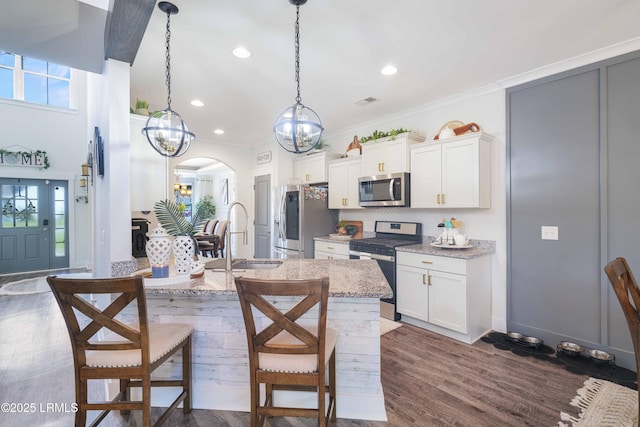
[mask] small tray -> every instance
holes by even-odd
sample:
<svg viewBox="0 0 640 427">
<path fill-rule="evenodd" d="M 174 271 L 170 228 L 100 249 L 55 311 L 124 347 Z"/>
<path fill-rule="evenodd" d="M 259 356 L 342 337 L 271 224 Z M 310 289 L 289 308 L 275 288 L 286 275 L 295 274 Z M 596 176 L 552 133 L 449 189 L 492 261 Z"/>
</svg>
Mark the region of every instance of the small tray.
<svg viewBox="0 0 640 427">
<path fill-rule="evenodd" d="M 460 246 L 453 244 L 453 245 L 446 243 L 442 244 L 438 244 L 438 243 L 433 242 L 429 244 L 431 245 L 430 246 L 439 248 L 448 249 L 464 249 L 473 248 L 474 246 L 470 244 L 464 246 Z"/>
</svg>

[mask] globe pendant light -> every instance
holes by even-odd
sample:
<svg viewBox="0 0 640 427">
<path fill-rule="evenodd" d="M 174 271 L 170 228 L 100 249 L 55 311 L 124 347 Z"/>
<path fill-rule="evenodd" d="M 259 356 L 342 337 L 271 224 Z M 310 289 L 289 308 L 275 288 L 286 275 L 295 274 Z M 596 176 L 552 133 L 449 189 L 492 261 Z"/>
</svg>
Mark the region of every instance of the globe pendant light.
<svg viewBox="0 0 640 427">
<path fill-rule="evenodd" d="M 194 133 L 190 132 L 178 113 L 171 109 L 171 86 L 170 63 L 170 16 L 178 13 L 178 8 L 173 4 L 169 2 L 160 2 L 157 7 L 167 14 L 166 35 L 166 70 L 167 100 L 168 107 L 164 110 L 155 112 L 151 115 L 142 131 L 153 148 L 161 155 L 167 157 L 178 157 L 184 154 L 188 149 L 191 143 L 195 138 Z"/>
<path fill-rule="evenodd" d="M 307 0 L 289 0 L 290 3 L 296 6 L 295 39 L 295 78 L 297 86 L 297 92 L 296 103 L 280 114 L 274 127 L 274 133 L 279 144 L 287 151 L 297 154 L 305 153 L 315 148 L 320 141 L 323 129 L 320 119 L 314 110 L 305 106 L 301 103 L 299 70 L 300 72 L 299 47 L 299 6 L 305 4 Z"/>
</svg>

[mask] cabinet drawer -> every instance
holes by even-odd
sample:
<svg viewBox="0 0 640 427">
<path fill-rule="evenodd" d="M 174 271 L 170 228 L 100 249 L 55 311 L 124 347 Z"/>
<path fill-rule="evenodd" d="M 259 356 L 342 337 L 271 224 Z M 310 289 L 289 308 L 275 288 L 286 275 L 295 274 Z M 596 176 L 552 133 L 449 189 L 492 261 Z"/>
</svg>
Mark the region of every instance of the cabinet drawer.
<svg viewBox="0 0 640 427">
<path fill-rule="evenodd" d="M 399 251 L 396 254 L 396 263 L 399 265 L 403 265 L 446 272 L 466 275 L 467 264 L 465 260 L 461 259 L 424 254 L 403 252 Z"/>
<path fill-rule="evenodd" d="M 333 254 L 344 255 L 349 256 L 349 243 L 338 243 L 316 240 L 315 242 L 315 250 L 318 251 L 325 252 Z"/>
</svg>

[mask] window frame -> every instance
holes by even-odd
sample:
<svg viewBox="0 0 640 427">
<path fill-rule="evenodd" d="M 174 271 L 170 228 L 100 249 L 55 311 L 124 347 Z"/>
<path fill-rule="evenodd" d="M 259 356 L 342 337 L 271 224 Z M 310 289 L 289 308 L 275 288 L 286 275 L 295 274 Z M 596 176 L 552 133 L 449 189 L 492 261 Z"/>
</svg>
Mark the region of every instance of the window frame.
<svg viewBox="0 0 640 427">
<path fill-rule="evenodd" d="M 11 103 L 16 102 L 29 104 L 31 106 L 37 106 L 56 109 L 71 110 L 77 110 L 78 103 L 77 90 L 78 71 L 72 67 L 68 67 L 70 71 L 68 79 L 63 77 L 30 71 L 23 70 L 23 56 L 14 53 L 14 66 L 10 67 L 5 65 L 0 65 L 0 68 L 13 70 L 13 98 L 8 98 L 0 97 L 0 102 L 7 103 Z M 69 85 L 69 106 L 67 107 L 57 105 L 33 102 L 25 100 L 24 89 L 25 74 L 27 74 L 44 77 L 48 79 L 54 79 L 64 81 L 68 81 Z M 50 63 L 49 60 L 44 62 Z M 57 65 L 63 64 L 53 63 Z"/>
</svg>

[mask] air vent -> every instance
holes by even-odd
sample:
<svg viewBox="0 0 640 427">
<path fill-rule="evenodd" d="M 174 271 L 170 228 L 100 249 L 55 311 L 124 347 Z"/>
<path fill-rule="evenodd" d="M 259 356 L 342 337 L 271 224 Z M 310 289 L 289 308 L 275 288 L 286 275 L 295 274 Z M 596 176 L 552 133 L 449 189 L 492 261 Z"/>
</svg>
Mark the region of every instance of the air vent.
<svg viewBox="0 0 640 427">
<path fill-rule="evenodd" d="M 356 105 L 363 106 L 369 105 L 369 104 L 374 102 L 378 100 L 377 99 L 372 97 L 368 97 L 366 98 L 365 98 L 355 102 Z"/>
</svg>

